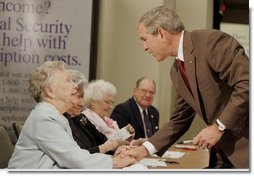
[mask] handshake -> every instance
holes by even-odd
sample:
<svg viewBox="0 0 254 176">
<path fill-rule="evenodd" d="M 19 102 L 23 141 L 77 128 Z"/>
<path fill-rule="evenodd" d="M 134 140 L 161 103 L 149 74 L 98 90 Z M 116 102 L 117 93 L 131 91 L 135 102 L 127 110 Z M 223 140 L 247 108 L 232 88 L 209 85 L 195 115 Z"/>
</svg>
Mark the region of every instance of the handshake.
<svg viewBox="0 0 254 176">
<path fill-rule="evenodd" d="M 144 138 L 139 138 L 141 139 L 133 140 L 131 141 L 129 145 L 122 145 L 117 148 L 114 154 L 113 159 L 113 168 L 121 168 L 135 164 L 143 158 L 149 154 L 149 153 L 145 147 L 145 146 L 141 145 L 148 139 Z"/>
</svg>

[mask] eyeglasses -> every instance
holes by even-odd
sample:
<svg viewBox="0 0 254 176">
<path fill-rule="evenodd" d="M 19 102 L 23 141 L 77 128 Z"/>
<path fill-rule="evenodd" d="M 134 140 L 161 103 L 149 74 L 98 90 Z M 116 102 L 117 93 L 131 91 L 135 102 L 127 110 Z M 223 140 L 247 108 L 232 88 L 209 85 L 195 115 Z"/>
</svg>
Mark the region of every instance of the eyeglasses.
<svg viewBox="0 0 254 176">
<path fill-rule="evenodd" d="M 146 94 L 149 93 L 150 95 L 154 95 L 155 93 L 155 91 L 152 91 L 144 89 L 137 88 L 142 94 Z"/>
<path fill-rule="evenodd" d="M 114 104 L 114 101 L 112 100 L 104 100 L 105 103 L 109 105 L 109 104 L 112 105 Z"/>
</svg>

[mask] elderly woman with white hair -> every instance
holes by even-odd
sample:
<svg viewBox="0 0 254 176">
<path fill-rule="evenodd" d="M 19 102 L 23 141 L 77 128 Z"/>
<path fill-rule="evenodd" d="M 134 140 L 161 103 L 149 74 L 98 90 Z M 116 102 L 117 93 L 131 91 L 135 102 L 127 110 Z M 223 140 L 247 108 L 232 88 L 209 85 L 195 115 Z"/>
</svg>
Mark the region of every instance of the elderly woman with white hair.
<svg viewBox="0 0 254 176">
<path fill-rule="evenodd" d="M 72 106 L 72 99 L 77 93 L 77 86 L 73 82 L 71 76 L 65 68 L 65 63 L 58 61 L 47 61 L 37 68 L 32 72 L 29 81 L 29 91 L 37 103 L 26 120 L 15 147 L 14 152 L 9 162 L 8 167 L 10 169 L 58 169 L 62 168 L 83 169 L 93 169 L 98 168 L 102 169 L 119 168 L 135 163 L 136 161 L 130 157 L 124 158 L 120 156 L 111 157 L 111 156 L 99 153 L 91 154 L 86 150 L 80 148 L 73 138 L 71 130 L 67 119 L 63 117 L 63 113 L 69 110 Z"/>
<path fill-rule="evenodd" d="M 78 87 L 76 96 L 73 99 L 72 104 L 73 104 L 72 108 L 67 111 L 64 115 L 67 119 L 69 122 L 72 131 L 72 135 L 74 139 L 78 144 L 81 148 L 86 149 L 91 153 L 102 153 L 113 154 L 119 145 L 125 144 L 127 142 L 116 140 L 108 140 L 106 136 L 102 133 L 96 129 L 96 128 L 82 112 L 84 106 L 84 102 L 85 86 L 87 85 L 87 81 L 85 75 L 82 73 L 76 70 L 69 70 L 67 71 L 71 74 L 72 80 L 75 84 L 76 83 Z"/>
<path fill-rule="evenodd" d="M 115 132 L 119 131 L 119 126 L 118 128 L 117 122 L 108 117 L 107 117 L 111 111 L 113 107 L 114 102 L 114 98 L 117 92 L 117 91 L 114 85 L 104 80 L 96 80 L 90 82 L 86 89 L 85 96 L 84 95 L 85 104 L 87 107 L 83 112 L 91 122 L 95 125 L 97 129 L 105 135 L 109 139 L 113 136 Z M 130 125 L 129 124 L 126 128 L 130 133 L 134 133 L 134 128 Z"/>
</svg>

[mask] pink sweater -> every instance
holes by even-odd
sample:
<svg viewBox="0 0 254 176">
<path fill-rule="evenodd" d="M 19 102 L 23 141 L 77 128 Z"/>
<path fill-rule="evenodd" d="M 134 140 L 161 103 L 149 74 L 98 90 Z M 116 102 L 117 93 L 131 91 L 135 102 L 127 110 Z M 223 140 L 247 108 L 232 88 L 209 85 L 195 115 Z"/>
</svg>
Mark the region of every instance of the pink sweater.
<svg viewBox="0 0 254 176">
<path fill-rule="evenodd" d="M 86 115 L 86 116 L 95 127 L 96 127 L 98 131 L 102 132 L 107 138 L 110 138 L 111 135 L 113 135 L 113 133 L 119 130 L 119 128 L 116 121 L 113 120 L 107 117 L 101 118 L 98 114 L 93 111 L 92 111 L 88 108 L 86 108 L 82 113 Z"/>
</svg>

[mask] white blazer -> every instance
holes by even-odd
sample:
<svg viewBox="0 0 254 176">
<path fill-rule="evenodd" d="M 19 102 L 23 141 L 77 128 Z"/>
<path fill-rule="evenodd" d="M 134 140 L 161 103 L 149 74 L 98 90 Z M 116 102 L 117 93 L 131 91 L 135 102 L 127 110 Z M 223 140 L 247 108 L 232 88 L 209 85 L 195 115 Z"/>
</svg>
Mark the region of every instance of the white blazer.
<svg viewBox="0 0 254 176">
<path fill-rule="evenodd" d="M 72 136 L 71 130 L 69 126 L 68 120 L 62 116 L 54 106 L 46 102 L 42 102 L 37 104 L 28 117 L 24 125 L 21 133 L 18 140 L 13 154 L 9 162 L 8 168 L 11 169 L 25 168 L 26 169 L 43 169 L 60 168 L 83 169 L 112 169 L 112 160 L 111 156 L 99 153 L 91 154 L 87 150 L 81 149 L 78 145 L 74 140 Z"/>
</svg>

